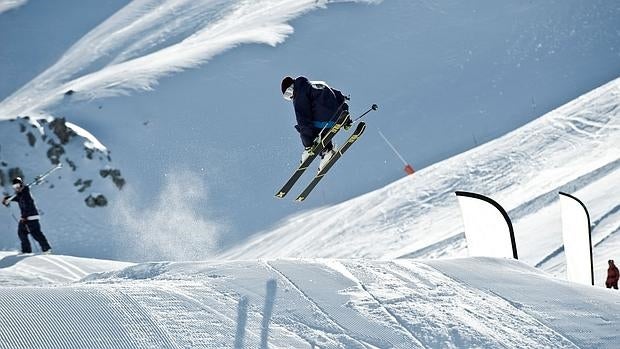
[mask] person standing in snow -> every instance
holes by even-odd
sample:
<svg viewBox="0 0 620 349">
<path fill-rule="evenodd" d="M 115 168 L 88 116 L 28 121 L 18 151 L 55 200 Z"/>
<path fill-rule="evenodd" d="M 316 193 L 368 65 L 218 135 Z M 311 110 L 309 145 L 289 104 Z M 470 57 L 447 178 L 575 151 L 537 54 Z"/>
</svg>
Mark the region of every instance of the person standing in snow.
<svg viewBox="0 0 620 349">
<path fill-rule="evenodd" d="M 281 81 L 281 91 L 285 100 L 292 101 L 295 111 L 297 124 L 295 128 L 299 132 L 304 149 L 301 159 L 302 163 L 310 154 L 310 151 L 313 144 L 320 132 L 324 127 L 331 127 L 342 112 L 348 112 L 347 98 L 339 91 L 328 86 L 325 82 L 319 81 L 310 81 L 305 77 L 301 76 L 294 79 L 288 75 Z M 319 166 L 319 170 L 327 163 L 335 153 L 334 147 L 331 141 L 323 150 L 320 155 L 321 159 Z M 350 117 L 348 121 L 344 126 L 345 130 L 349 128 L 351 124 Z"/>
<path fill-rule="evenodd" d="M 609 260 L 608 263 L 609 264 L 607 280 L 606 281 L 606 286 L 607 288 L 611 288 L 618 289 L 618 282 L 620 277 L 620 273 L 618 268 L 615 265 L 613 260 Z"/>
<path fill-rule="evenodd" d="M 21 242 L 21 253 L 32 253 L 32 249 L 28 237 L 29 233 L 39 244 L 43 253 L 51 253 L 51 247 L 42 232 L 39 221 L 39 215 L 33 198 L 30 193 L 30 188 L 24 184 L 22 178 L 18 177 L 12 181 L 15 194 L 13 197 L 5 196 L 2 202 L 7 207 L 11 201 L 15 201 L 18 203 L 21 213 L 21 217 L 18 224 L 18 235 Z"/>
</svg>

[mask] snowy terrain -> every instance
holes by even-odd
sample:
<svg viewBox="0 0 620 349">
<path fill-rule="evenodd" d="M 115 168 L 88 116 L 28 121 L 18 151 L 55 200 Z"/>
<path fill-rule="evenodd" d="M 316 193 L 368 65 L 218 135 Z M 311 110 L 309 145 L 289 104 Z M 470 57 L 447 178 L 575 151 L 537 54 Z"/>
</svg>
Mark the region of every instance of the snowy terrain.
<svg viewBox="0 0 620 349">
<path fill-rule="evenodd" d="M 607 259 L 620 259 L 620 78 L 620 6 L 606 0 L 549 2 L 483 1 L 474 4 L 460 1 L 190 0 L 79 1 L 0 0 L 0 75 L 8 77 L 0 81 L 0 185 L 9 193 L 9 179 L 18 174 L 29 180 L 58 162 L 65 166 L 33 190 L 42 212 L 42 226 L 56 254 L 16 255 L 15 205 L 3 213 L 0 261 L 0 348 L 500 348 L 616 348 L 620 340 L 620 292 L 566 282 L 558 191 L 572 193 L 588 206 L 592 220 L 596 286 L 604 281 Z M 292 111 L 277 92 L 279 79 L 288 74 L 327 80 L 353 95 L 353 112 L 377 101 L 382 107 L 368 122 L 372 132 L 380 126 L 419 171 L 415 175 L 387 184 L 401 176 L 381 140 L 370 131 L 303 206 L 273 198 L 273 191 L 298 159 L 298 139 L 292 130 Z M 513 220 L 520 260 L 468 258 L 455 190 L 485 193 L 504 206 Z M 598 88 L 546 114 L 594 87 Z M 215 250 L 238 243 L 216 255 Z"/>
<path fill-rule="evenodd" d="M 62 256 L 34 256 L 15 261 L 16 256 L 5 256 L 0 262 L 0 278 L 14 272 L 33 271 L 56 281 L 54 287 L 15 287 L 9 283 L 0 288 L 0 305 L 4 312 L 0 320 L 0 348 L 384 348 L 494 348 L 498 347 L 527 348 L 615 348 L 620 337 L 617 330 L 620 319 L 620 297 L 612 291 L 567 283 L 516 261 L 484 258 L 431 261 L 396 260 L 392 261 L 348 260 L 273 260 L 228 262 L 152 263 L 129 266 L 123 269 L 121 264 Z M 79 281 L 71 282 L 84 273 L 98 269 L 116 270 L 87 276 Z"/>
<path fill-rule="evenodd" d="M 492 197 L 507 210 L 513 221 L 520 258 L 530 265 L 548 269 L 558 274 L 564 273 L 558 191 L 574 193 L 589 207 L 592 222 L 597 284 L 602 284 L 606 276 L 607 260 L 615 258 L 619 249 L 620 221 L 619 203 L 620 179 L 620 78 L 605 85 L 513 132 L 465 153 L 434 165 L 376 191 L 332 207 L 328 207 L 290 218 L 281 226 L 256 236 L 253 240 L 223 254 L 229 258 L 319 257 L 340 258 L 394 258 L 403 257 L 430 258 L 464 256 L 466 252 L 462 221 L 454 192 L 460 190 L 477 192 Z"/>
<path fill-rule="evenodd" d="M 382 187 L 403 176 L 401 164 L 376 133 L 380 129 L 418 170 L 495 138 L 620 75 L 620 9 L 614 2 L 571 0 L 561 2 L 485 1 L 470 3 L 458 1 L 338 1 L 262 0 L 258 1 L 116 0 L 28 1 L 0 16 L 0 37 L 0 114 L 2 118 L 53 116 L 85 128 L 106 146 L 126 182 L 122 192 L 92 216 L 89 210 L 72 214 L 60 210 L 46 216 L 44 227 L 59 252 L 124 260 L 195 259 L 212 258 L 217 250 L 231 246 L 293 214 L 335 204 Z M 369 127 L 364 137 L 302 206 L 288 200 L 274 200 L 272 196 L 298 160 L 301 148 L 293 126 L 293 109 L 279 95 L 279 79 L 288 73 L 325 81 L 352 95 L 351 110 L 356 113 L 377 102 L 381 110 L 367 119 Z M 40 208 L 47 210 L 64 199 L 63 191 L 48 193 L 37 191 Z M 97 244 L 80 242 L 72 228 L 90 236 L 106 236 Z M 148 238 L 144 247 L 135 238 L 128 244 L 141 250 L 124 249 L 126 236 Z M 81 208 L 82 199 L 61 204 Z M 162 244 L 176 244 L 174 249 L 159 249 Z M 27 175 L 39 171 L 22 166 Z M 12 231 L 9 215 L 3 223 Z M 192 197 L 180 202 L 171 198 Z"/>
</svg>

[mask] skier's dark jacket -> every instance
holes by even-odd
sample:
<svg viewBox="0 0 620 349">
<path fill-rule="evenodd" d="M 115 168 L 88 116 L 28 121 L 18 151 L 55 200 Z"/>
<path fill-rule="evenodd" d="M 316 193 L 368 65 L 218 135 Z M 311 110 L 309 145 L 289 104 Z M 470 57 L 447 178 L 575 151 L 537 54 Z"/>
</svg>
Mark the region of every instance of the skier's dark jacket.
<svg viewBox="0 0 620 349">
<path fill-rule="evenodd" d="M 37 216 L 38 212 L 33 199 L 30 193 L 30 190 L 28 186 L 24 186 L 22 190 L 14 197 L 12 201 L 17 201 L 20 208 L 22 218 L 26 218 L 32 216 Z"/>
<path fill-rule="evenodd" d="M 348 110 L 348 106 L 345 102 L 345 98 L 341 92 L 326 85 L 326 84 L 318 82 L 312 83 L 307 78 L 302 76 L 295 79 L 294 84 L 294 89 L 293 102 L 296 115 L 297 124 L 295 127 L 301 136 L 302 142 L 305 147 L 311 146 L 314 140 L 322 128 L 327 125 L 333 123 L 342 110 Z"/>
</svg>

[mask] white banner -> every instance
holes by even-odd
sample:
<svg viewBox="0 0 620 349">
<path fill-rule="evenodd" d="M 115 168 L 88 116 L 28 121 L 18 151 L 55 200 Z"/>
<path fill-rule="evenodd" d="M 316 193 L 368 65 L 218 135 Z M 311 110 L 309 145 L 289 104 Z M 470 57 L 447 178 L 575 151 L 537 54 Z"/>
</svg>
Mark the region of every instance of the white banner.
<svg viewBox="0 0 620 349">
<path fill-rule="evenodd" d="M 590 285 L 594 285 L 591 241 L 590 228 L 590 221 L 588 212 L 584 204 L 579 200 L 573 196 L 565 193 L 560 193 L 560 199 L 562 215 L 562 230 L 567 271 L 567 277 L 569 281 Z"/>
<path fill-rule="evenodd" d="M 462 214 L 469 255 L 474 256 L 500 257 L 518 259 L 512 224 L 505 210 L 496 202 L 489 198 L 479 194 L 458 191 L 456 194 L 458 198 Z"/>
</svg>

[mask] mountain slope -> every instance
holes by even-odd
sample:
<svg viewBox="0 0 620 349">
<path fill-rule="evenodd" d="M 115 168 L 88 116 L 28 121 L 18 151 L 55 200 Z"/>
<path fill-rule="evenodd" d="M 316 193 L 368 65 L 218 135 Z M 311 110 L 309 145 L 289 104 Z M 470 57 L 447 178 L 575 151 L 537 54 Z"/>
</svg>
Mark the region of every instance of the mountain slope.
<svg viewBox="0 0 620 349">
<path fill-rule="evenodd" d="M 357 260 L 273 260 L 236 262 L 157 263 L 139 264 L 116 271 L 93 274 L 79 282 L 51 287 L 0 287 L 0 303 L 4 314 L 0 319 L 0 348 L 80 348 L 95 347 L 118 348 L 240 348 L 244 347 L 277 348 L 381 348 L 482 347 L 613 348 L 619 339 L 616 329 L 620 319 L 620 299 L 611 291 L 563 282 L 516 261 L 478 258 L 422 262 L 410 260 L 383 261 Z M 29 321 L 32 312 L 38 314 L 37 321 Z"/>
<path fill-rule="evenodd" d="M 0 75 L 11 77 L 0 81 L 0 114 L 8 118 L 27 114 L 36 118 L 41 107 L 87 129 L 107 146 L 128 182 L 116 206 L 131 209 L 131 219 L 119 219 L 114 209 L 107 209 L 106 225 L 92 224 L 87 230 L 94 235 L 120 237 L 109 244 L 124 245 L 122 237 L 153 229 L 152 234 L 184 236 L 186 227 L 160 229 L 138 213 L 146 211 L 163 217 L 170 181 L 187 182 L 201 195 L 181 212 L 191 212 L 191 220 L 218 227 L 210 238 L 227 247 L 291 214 L 344 200 L 381 187 L 402 176 L 401 164 L 377 135 L 378 127 L 418 170 L 509 131 L 620 74 L 618 6 L 608 0 L 548 2 L 498 1 L 467 2 L 394 0 L 377 2 L 263 0 L 259 1 L 117 0 L 104 2 L 65 0 L 51 2 L 31 1 L 13 11 L 3 13 L 0 22 Z M 369 118 L 366 135 L 303 205 L 273 200 L 273 193 L 296 163 L 302 150 L 294 128 L 293 108 L 279 96 L 280 77 L 291 74 L 323 80 L 351 95 L 351 110 L 356 113 L 373 103 L 380 104 L 380 112 Z M 108 258 L 171 259 L 177 256 L 157 251 L 154 243 L 135 255 L 109 253 Z M 82 228 L 90 221 L 88 216 L 58 217 Z M 209 248 L 192 252 L 196 259 L 213 256 Z M 80 249 L 98 254 L 100 245 L 82 245 Z M 104 14 L 112 13 L 126 3 L 130 4 L 108 18 Z M 64 40 L 51 42 L 49 32 Z M 144 93 L 130 93 L 135 89 L 151 89 Z M 203 233 L 192 229 L 191 236 Z"/>
<path fill-rule="evenodd" d="M 419 257 L 459 256 L 466 254 L 461 218 L 454 191 L 463 190 L 476 192 L 491 196 L 506 208 L 515 223 L 516 238 L 520 257 L 532 265 L 537 264 L 561 245 L 557 192 L 563 190 L 581 195 L 591 207 L 591 215 L 594 222 L 606 220 L 606 228 L 596 224 L 593 231 L 596 236 L 608 236 L 618 232 L 617 195 L 604 195 L 620 190 L 620 112 L 618 96 L 620 92 L 619 78 L 553 111 L 523 127 L 486 144 L 420 171 L 383 188 L 341 204 L 292 217 L 270 231 L 259 234 L 249 242 L 222 254 L 224 258 L 326 257 L 335 258 L 393 258 L 405 255 Z"/>
</svg>

